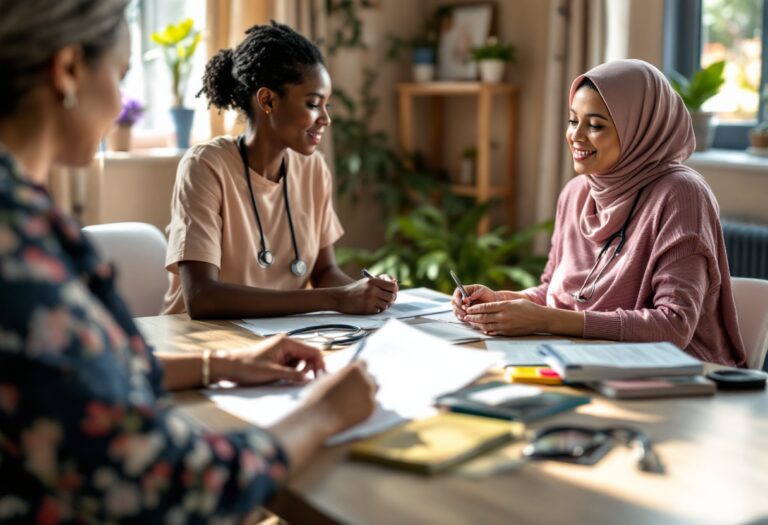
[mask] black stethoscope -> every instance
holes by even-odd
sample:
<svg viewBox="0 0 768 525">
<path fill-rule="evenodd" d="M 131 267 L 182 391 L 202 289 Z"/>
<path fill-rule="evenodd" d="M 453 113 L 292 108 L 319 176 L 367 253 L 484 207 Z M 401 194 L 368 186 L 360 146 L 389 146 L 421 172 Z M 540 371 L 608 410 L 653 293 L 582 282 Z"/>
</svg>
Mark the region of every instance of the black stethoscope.
<svg viewBox="0 0 768 525">
<path fill-rule="evenodd" d="M 316 343 L 328 348 L 335 345 L 349 344 L 359 340 L 366 336 L 366 331 L 362 328 L 358 326 L 349 324 L 321 324 L 295 329 L 287 332 L 287 336 L 309 343 Z"/>
<path fill-rule="evenodd" d="M 274 261 L 274 255 L 272 251 L 267 249 L 263 229 L 252 188 L 252 184 L 249 172 L 249 165 L 245 145 L 245 140 L 243 134 L 237 138 L 237 144 L 244 166 L 244 172 L 247 183 L 254 212 L 260 235 L 260 249 L 257 259 L 260 266 L 264 268 L 271 266 Z M 287 170 L 284 158 L 281 162 L 279 177 L 283 182 L 283 194 L 290 230 L 295 257 L 291 264 L 291 271 L 295 276 L 300 277 L 305 276 L 307 269 L 306 263 L 301 259 L 296 239 L 289 202 L 287 184 Z"/>
<path fill-rule="evenodd" d="M 607 239 L 598 255 L 594 264 L 584 281 L 580 289 L 576 292 L 571 294 L 577 302 L 584 303 L 592 298 L 596 290 L 597 283 L 607 267 L 614 258 L 619 254 L 625 243 L 626 239 L 626 229 L 630 221 L 642 191 L 642 187 L 637 193 L 626 219 L 621 228 Z M 618 238 L 619 241 L 614 249 L 613 254 L 602 266 L 594 280 L 588 297 L 583 294 L 584 290 L 593 274 L 598 267 L 603 256 L 608 250 L 613 241 Z"/>
</svg>

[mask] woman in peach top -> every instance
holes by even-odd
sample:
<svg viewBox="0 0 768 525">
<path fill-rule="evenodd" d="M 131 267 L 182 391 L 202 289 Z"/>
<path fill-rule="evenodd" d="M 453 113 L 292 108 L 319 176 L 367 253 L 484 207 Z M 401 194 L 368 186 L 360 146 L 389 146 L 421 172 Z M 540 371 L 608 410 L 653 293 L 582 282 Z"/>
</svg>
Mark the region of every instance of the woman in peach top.
<svg viewBox="0 0 768 525">
<path fill-rule="evenodd" d="M 193 318 L 276 316 L 329 309 L 358 315 L 381 312 L 395 302 L 397 283 L 386 276 L 353 280 L 336 266 L 333 245 L 344 232 L 333 209 L 331 174 L 323 158 L 315 151 L 332 122 L 327 110 L 331 93 L 331 80 L 318 47 L 288 27 L 274 22 L 250 28 L 244 41 L 234 49 L 223 49 L 207 63 L 202 92 L 216 108 L 238 110 L 248 121 L 247 131 L 239 137 L 223 136 L 189 150 L 179 164 L 172 202 L 172 219 L 168 228 L 169 244 L 166 261 L 171 283 L 165 299 L 164 313 L 188 312 Z"/>
</svg>

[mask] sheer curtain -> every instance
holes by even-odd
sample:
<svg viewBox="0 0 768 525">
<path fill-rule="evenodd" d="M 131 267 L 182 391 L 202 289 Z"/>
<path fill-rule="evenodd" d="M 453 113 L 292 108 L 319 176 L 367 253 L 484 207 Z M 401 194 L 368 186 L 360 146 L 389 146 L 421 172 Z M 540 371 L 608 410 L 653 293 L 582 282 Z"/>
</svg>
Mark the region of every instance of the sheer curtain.
<svg viewBox="0 0 768 525">
<path fill-rule="evenodd" d="M 554 217 L 558 193 L 573 175 L 571 159 L 563 136 L 568 113 L 568 91 L 573 78 L 604 61 L 626 57 L 629 31 L 629 0 L 554 0 L 551 4 L 544 104 L 540 157 L 540 172 L 536 212 L 537 222 Z M 546 241 L 541 238 L 536 246 L 539 251 L 547 251 Z"/>
<path fill-rule="evenodd" d="M 207 13 L 208 27 L 207 42 L 208 58 L 212 57 L 221 49 L 234 47 L 243 39 L 245 30 L 254 25 L 264 23 L 274 16 L 274 6 L 278 0 L 207 0 Z M 238 123 L 234 112 L 220 112 L 215 108 L 211 108 L 209 113 L 211 126 L 211 135 L 236 134 L 243 128 L 242 123 Z"/>
</svg>

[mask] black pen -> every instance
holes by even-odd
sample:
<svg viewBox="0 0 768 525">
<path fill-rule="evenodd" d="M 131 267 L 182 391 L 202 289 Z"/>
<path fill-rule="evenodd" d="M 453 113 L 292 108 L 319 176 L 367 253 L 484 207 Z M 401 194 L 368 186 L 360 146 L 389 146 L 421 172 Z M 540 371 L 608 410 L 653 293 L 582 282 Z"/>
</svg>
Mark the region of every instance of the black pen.
<svg viewBox="0 0 768 525">
<path fill-rule="evenodd" d="M 364 268 L 363 268 L 361 272 L 364 277 L 369 278 L 377 278 L 372 274 L 370 272 L 370 271 Z"/>
<path fill-rule="evenodd" d="M 449 272 L 453 280 L 460 291 L 461 295 L 462 295 L 463 299 L 468 299 L 469 295 L 457 276 L 453 270 L 449 270 Z"/>
<path fill-rule="evenodd" d="M 349 364 L 351 364 L 355 362 L 359 357 L 367 341 L 367 335 L 360 340 L 354 353 L 352 357 L 349 362 Z"/>
</svg>

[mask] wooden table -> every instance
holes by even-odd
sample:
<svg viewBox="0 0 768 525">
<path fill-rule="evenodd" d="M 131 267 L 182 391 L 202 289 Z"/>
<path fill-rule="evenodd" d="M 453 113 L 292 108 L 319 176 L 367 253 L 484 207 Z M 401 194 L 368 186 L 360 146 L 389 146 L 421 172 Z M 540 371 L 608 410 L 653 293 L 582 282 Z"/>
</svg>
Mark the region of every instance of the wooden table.
<svg viewBox="0 0 768 525">
<path fill-rule="evenodd" d="M 713 397 L 628 401 L 609 400 L 594 393 L 592 402 L 571 412 L 533 424 L 533 428 L 562 423 L 575 423 L 596 426 L 627 424 L 640 428 L 651 437 L 667 471 L 661 476 L 638 471 L 631 451 L 617 447 L 592 468 L 549 461 L 526 464 L 513 470 L 482 479 L 473 479 L 456 474 L 429 477 L 348 460 L 345 447 L 323 450 L 312 464 L 291 479 L 268 506 L 292 524 L 312 523 L 385 524 L 561 524 L 582 523 L 605 524 L 756 524 L 768 519 L 768 394 L 762 391 L 753 393 L 718 393 Z M 229 322 L 191 322 L 184 316 L 163 316 L 138 319 L 139 328 L 158 350 L 180 351 L 238 347 L 259 339 Z M 223 412 L 194 392 L 177 397 L 183 410 L 208 427 L 223 430 L 247 426 L 245 422 Z"/>
</svg>

